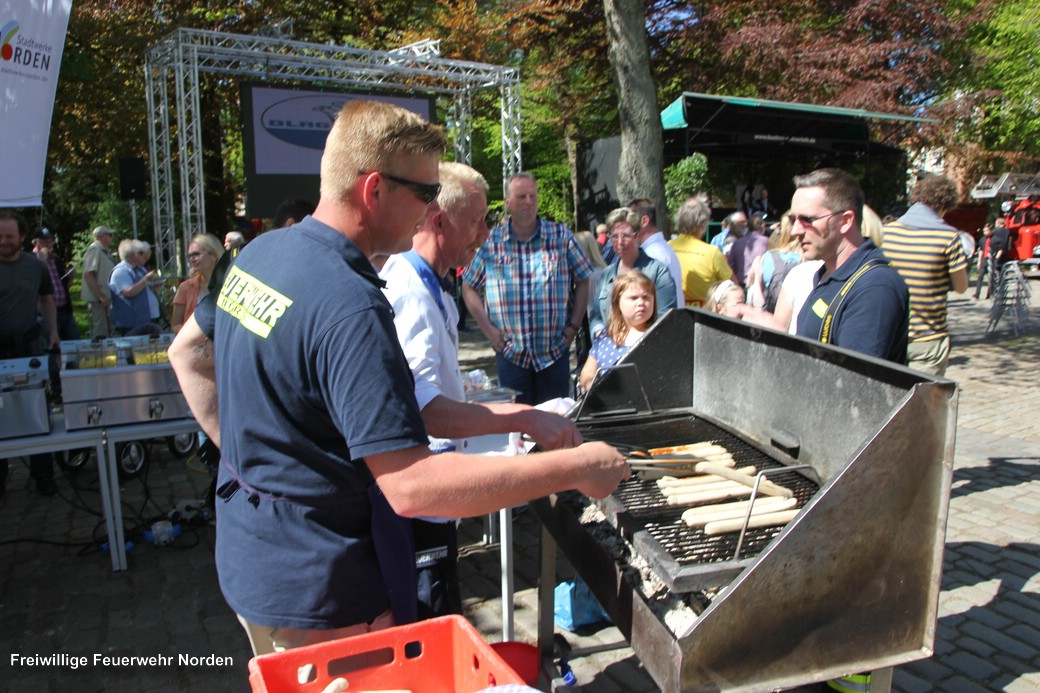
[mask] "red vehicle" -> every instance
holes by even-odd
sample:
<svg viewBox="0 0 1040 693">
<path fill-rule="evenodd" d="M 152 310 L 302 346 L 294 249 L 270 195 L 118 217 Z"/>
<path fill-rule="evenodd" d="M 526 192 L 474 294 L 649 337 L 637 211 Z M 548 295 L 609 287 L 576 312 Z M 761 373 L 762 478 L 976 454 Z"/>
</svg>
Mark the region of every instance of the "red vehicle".
<svg viewBox="0 0 1040 693">
<path fill-rule="evenodd" d="M 1011 246 L 1009 255 L 1011 259 L 1030 264 L 1040 263 L 1040 196 L 1032 196 L 1025 199 L 1005 201 L 1000 208 L 1005 215 L 1007 226 L 1010 232 Z"/>
<path fill-rule="evenodd" d="M 1007 173 L 999 177 L 993 176 L 984 176 L 971 192 L 972 197 L 978 199 L 986 199 L 1002 196 L 1011 197 L 1001 204 L 1001 210 L 1005 217 L 1011 240 L 1010 258 L 1029 265 L 1040 265 L 1040 175 Z"/>
</svg>

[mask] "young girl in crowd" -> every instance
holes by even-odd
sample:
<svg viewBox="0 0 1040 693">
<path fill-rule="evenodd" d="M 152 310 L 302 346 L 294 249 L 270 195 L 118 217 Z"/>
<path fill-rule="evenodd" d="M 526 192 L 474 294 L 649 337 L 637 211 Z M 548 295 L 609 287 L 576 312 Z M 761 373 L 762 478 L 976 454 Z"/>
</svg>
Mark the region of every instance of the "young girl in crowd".
<svg viewBox="0 0 1040 693">
<path fill-rule="evenodd" d="M 738 284 L 728 279 L 714 284 L 708 289 L 706 302 L 704 306 L 705 310 L 725 315 L 729 317 L 740 319 L 744 315 L 745 301 L 745 290 Z"/>
<path fill-rule="evenodd" d="M 612 289 L 609 314 L 605 332 L 595 341 L 579 376 L 579 384 L 585 392 L 590 388 L 598 373 L 612 368 L 627 351 L 640 340 L 656 319 L 656 292 L 654 282 L 640 270 L 629 270 L 618 275 Z"/>
</svg>

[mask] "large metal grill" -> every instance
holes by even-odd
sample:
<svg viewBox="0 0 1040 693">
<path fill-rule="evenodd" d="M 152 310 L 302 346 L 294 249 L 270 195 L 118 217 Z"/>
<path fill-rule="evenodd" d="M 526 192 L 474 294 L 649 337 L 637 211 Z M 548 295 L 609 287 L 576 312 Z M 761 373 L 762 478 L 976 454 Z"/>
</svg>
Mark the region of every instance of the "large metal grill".
<svg viewBox="0 0 1040 693">
<path fill-rule="evenodd" d="M 742 540 L 738 532 L 708 537 L 702 527 L 692 528 L 683 523 L 682 514 L 689 506 L 670 506 L 654 480 L 644 480 L 638 475 L 623 483 L 610 499 L 600 505 L 629 541 L 636 545 L 671 590 L 682 592 L 721 586 L 727 582 L 780 532 L 782 527 L 748 529 Z M 582 426 L 584 438 L 647 448 L 705 442 L 721 445 L 733 456 L 736 467 L 754 466 L 756 471 L 781 469 L 798 463 L 778 450 L 767 451 L 714 423 L 686 412 L 647 416 L 614 423 L 603 422 Z M 814 481 L 796 470 L 771 474 L 769 480 L 794 491 L 798 509 L 803 507 L 820 486 Z"/>
<path fill-rule="evenodd" d="M 786 527 L 747 531 L 737 558 L 737 535 L 708 536 L 681 523 L 682 508 L 668 507 L 653 481 L 631 479 L 608 498 L 595 502 L 573 492 L 531 503 L 544 528 L 540 641 L 550 642 L 556 545 L 564 552 L 664 691 L 764 691 L 821 681 L 850 672 L 882 670 L 932 654 L 952 467 L 957 395 L 954 384 L 837 348 L 765 330 L 697 310 L 671 311 L 626 355 L 620 367 L 595 384 L 574 414 L 586 438 L 650 448 L 709 441 L 727 448 L 739 466 L 786 470 L 768 478 L 794 491 L 801 512 Z M 697 613 L 679 629 L 670 627 L 645 590 L 633 580 L 632 558 L 644 559 L 667 589 Z M 607 521 L 589 525 L 582 513 L 595 503 Z M 625 541 L 620 553 L 610 538 L 599 536 L 602 529 Z"/>
</svg>

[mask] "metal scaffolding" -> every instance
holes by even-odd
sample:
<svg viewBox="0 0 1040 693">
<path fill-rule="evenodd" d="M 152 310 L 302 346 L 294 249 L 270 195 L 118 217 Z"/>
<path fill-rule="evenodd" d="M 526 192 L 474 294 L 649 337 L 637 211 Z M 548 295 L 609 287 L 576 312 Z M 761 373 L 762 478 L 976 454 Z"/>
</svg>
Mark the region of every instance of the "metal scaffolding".
<svg viewBox="0 0 1040 693">
<path fill-rule="evenodd" d="M 205 231 L 205 210 L 199 74 L 206 73 L 235 76 L 259 81 L 280 80 L 340 87 L 415 92 L 451 99 L 444 118 L 454 144 L 455 161 L 472 162 L 472 106 L 474 93 L 497 88 L 500 94 L 503 179 L 521 170 L 519 73 L 516 68 L 440 58 L 439 42 L 428 39 L 389 51 L 372 51 L 296 41 L 277 36 L 251 36 L 192 29 L 178 29 L 156 44 L 146 55 L 145 69 L 157 266 L 167 273 L 178 273 L 182 255 L 177 243 L 178 212 L 184 249 L 192 235 Z M 171 105 L 170 84 L 176 97 Z M 175 167 L 180 185 L 174 184 Z"/>
</svg>

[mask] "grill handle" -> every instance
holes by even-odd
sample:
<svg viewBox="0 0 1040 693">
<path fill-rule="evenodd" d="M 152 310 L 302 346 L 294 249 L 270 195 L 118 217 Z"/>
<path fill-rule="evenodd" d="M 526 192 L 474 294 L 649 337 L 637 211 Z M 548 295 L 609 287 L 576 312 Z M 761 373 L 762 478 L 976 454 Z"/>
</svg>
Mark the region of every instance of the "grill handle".
<svg viewBox="0 0 1040 693">
<path fill-rule="evenodd" d="M 761 470 L 757 473 L 756 478 L 745 517 L 740 532 L 738 539 L 737 546 L 734 553 L 734 561 L 739 560 L 744 541 L 752 513 L 754 500 L 759 496 L 761 482 L 766 481 L 766 475 L 811 468 L 808 464 L 788 467 L 781 467 Z"/>
<path fill-rule="evenodd" d="M 768 432 L 771 445 L 776 448 L 784 452 L 794 459 L 798 458 L 800 451 L 800 438 L 795 434 L 785 430 L 779 429 L 773 429 Z"/>
</svg>

